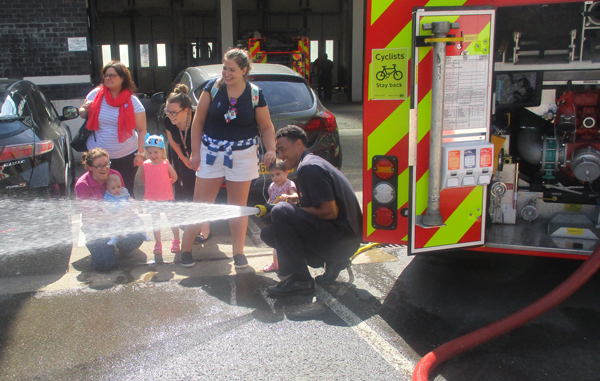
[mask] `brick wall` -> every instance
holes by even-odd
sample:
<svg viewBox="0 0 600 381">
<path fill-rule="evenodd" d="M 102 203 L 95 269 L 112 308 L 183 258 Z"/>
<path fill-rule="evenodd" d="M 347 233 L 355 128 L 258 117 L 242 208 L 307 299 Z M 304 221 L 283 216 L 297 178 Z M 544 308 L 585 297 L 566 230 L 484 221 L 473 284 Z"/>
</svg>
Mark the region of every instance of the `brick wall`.
<svg viewBox="0 0 600 381">
<path fill-rule="evenodd" d="M 90 75 L 90 51 L 69 52 L 67 38 L 72 37 L 88 37 L 86 0 L 0 0 L 0 53 L 0 77 L 15 78 L 45 76 Z M 60 85 L 46 85 L 41 88 L 47 95 L 49 99 L 60 99 L 79 98 L 85 95 L 84 88 L 90 89 L 92 85 L 74 84 L 64 84 Z"/>
</svg>

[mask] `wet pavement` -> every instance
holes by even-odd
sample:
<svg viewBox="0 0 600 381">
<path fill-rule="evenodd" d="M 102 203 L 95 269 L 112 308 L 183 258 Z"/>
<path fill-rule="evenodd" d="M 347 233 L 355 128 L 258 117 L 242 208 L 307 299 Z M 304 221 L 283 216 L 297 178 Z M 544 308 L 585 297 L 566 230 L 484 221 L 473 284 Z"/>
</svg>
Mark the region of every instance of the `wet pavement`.
<svg viewBox="0 0 600 381">
<path fill-rule="evenodd" d="M 413 368 L 422 356 L 440 345 L 516 311 L 539 298 L 563 281 L 580 265 L 580 261 L 472 252 L 437 253 L 408 258 L 404 247 L 386 246 L 375 248 L 357 257 L 353 267 L 354 283 L 344 271 L 335 285 L 317 288 L 315 295 L 274 299 L 267 296 L 266 288 L 280 280 L 277 274 L 260 270 L 271 261 L 271 251 L 258 239 L 262 221 L 251 217 L 245 245 L 250 267 L 237 272 L 232 265 L 228 222 L 220 221 L 212 223 L 213 238 L 204 245 L 194 246 L 195 267 L 188 269 L 179 266 L 177 256 L 165 252 L 166 265 L 152 265 L 152 241 L 121 261 L 118 269 L 104 273 L 92 272 L 75 215 L 72 226 L 74 245 L 67 273 L 0 278 L 0 380 L 410 380 Z M 446 362 L 433 372 L 430 380 L 545 380 L 597 380 L 600 373 L 600 335 L 598 331 L 600 275 L 596 274 L 589 282 L 557 308 L 525 326 Z M 360 123 L 362 111 L 359 105 L 333 101 L 327 106 L 337 114 L 345 152 L 362 152 Z M 345 155 L 343 170 L 361 197 L 361 155 Z M 170 247 L 170 230 L 163 231 L 163 248 Z M 314 269 L 311 274 L 318 275 L 323 269 Z"/>
</svg>

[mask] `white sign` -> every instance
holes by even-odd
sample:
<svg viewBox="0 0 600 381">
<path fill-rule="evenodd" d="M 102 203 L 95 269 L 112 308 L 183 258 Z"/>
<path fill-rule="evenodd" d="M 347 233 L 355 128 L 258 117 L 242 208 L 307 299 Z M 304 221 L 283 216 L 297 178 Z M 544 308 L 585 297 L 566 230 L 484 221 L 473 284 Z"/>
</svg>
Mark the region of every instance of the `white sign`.
<svg viewBox="0 0 600 381">
<path fill-rule="evenodd" d="M 68 50 L 71 51 L 87 51 L 87 38 L 85 37 L 74 37 L 72 38 L 68 38 Z"/>
</svg>

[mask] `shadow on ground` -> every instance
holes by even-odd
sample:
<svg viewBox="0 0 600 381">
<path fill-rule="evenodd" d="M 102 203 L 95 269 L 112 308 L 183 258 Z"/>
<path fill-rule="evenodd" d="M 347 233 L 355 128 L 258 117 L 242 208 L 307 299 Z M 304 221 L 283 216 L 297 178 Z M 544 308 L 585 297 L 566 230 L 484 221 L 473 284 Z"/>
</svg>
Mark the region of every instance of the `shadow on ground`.
<svg viewBox="0 0 600 381">
<path fill-rule="evenodd" d="M 441 345 L 511 314 L 535 301 L 556 287 L 576 270 L 582 262 L 571 260 L 470 252 L 460 252 L 419 256 L 413 259 L 398 279 L 382 305 L 381 316 L 421 357 Z M 446 380 L 574 380 L 596 380 L 600 365 L 596 360 L 600 354 L 600 300 L 596 297 L 600 284 L 600 274 L 596 274 L 589 282 L 557 308 L 516 330 L 449 360 L 432 373 L 431 378 L 441 374 Z"/>
</svg>

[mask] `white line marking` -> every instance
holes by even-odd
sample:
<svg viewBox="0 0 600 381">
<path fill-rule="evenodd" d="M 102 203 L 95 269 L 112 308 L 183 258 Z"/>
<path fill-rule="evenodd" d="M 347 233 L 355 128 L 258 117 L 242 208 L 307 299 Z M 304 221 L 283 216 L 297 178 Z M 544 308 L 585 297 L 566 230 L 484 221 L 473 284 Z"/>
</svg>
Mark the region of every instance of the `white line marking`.
<svg viewBox="0 0 600 381">
<path fill-rule="evenodd" d="M 361 129 L 339 129 L 339 135 L 342 136 L 362 136 L 363 134 L 363 130 Z"/>
<path fill-rule="evenodd" d="M 412 362 L 401 354 L 396 348 L 391 345 L 376 332 L 350 310 L 342 304 L 330 294 L 321 287 L 317 285 L 315 289 L 316 296 L 321 300 L 364 340 L 376 351 L 391 365 L 401 373 L 408 380 L 412 379 L 412 373 L 415 366 Z"/>
</svg>

